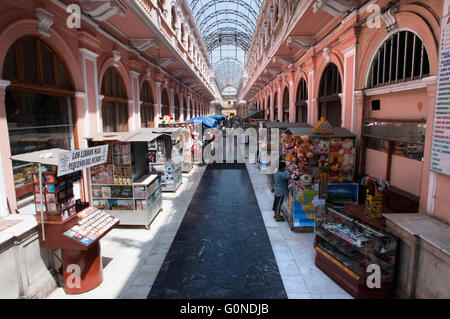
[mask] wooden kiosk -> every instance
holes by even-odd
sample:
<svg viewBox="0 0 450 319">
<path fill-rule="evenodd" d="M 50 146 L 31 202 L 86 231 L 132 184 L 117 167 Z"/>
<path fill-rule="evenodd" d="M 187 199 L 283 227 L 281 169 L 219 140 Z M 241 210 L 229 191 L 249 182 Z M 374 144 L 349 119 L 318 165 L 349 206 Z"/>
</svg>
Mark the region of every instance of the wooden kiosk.
<svg viewBox="0 0 450 319">
<path fill-rule="evenodd" d="M 33 178 L 34 202 L 36 206 L 40 246 L 46 248 L 61 249 L 62 264 L 64 281 L 64 289 L 66 294 L 77 294 L 89 291 L 100 285 L 103 280 L 103 269 L 102 265 L 100 241 L 110 230 L 119 224 L 119 220 L 93 207 L 89 207 L 87 203 L 75 203 L 73 192 L 73 183 L 81 179 L 82 175 L 80 171 L 61 176 L 56 173 L 59 161 L 59 155 L 69 151 L 61 149 L 46 150 L 12 156 L 11 159 L 19 161 L 38 164 L 39 172 L 33 172 Z"/>
</svg>

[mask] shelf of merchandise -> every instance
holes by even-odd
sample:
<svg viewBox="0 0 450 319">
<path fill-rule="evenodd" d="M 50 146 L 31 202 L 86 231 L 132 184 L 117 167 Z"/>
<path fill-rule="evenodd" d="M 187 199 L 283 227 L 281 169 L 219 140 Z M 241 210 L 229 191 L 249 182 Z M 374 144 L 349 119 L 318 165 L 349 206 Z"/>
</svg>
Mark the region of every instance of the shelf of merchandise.
<svg viewBox="0 0 450 319">
<path fill-rule="evenodd" d="M 175 192 L 181 184 L 182 182 L 182 167 L 181 163 L 174 163 L 172 161 L 165 163 L 165 182 L 163 188 L 162 186 L 162 191 L 167 192 Z"/>
<path fill-rule="evenodd" d="M 323 212 L 318 212 L 316 217 L 315 234 L 316 265 L 352 295 L 356 298 L 381 298 L 392 297 L 395 275 L 398 240 L 392 236 L 344 214 L 328 206 Z M 378 265 L 381 271 L 380 275 L 381 287 L 371 289 L 367 287 L 367 278 L 374 272 L 368 272 L 368 267 L 373 264 Z"/>
<path fill-rule="evenodd" d="M 93 191 L 91 193 L 93 205 L 115 217 L 120 219 L 121 225 L 143 225 L 148 229 L 150 224 L 162 208 L 162 200 L 160 176 L 158 175 L 143 175 L 143 176 L 130 185 L 110 184 L 92 184 L 91 191 L 98 187 L 113 187 L 120 188 L 127 187 L 131 189 L 131 196 L 115 197 L 94 196 Z M 118 201 L 126 201 L 128 206 L 124 209 L 111 209 L 110 201 L 117 201 L 117 206 L 119 207 Z"/>
</svg>

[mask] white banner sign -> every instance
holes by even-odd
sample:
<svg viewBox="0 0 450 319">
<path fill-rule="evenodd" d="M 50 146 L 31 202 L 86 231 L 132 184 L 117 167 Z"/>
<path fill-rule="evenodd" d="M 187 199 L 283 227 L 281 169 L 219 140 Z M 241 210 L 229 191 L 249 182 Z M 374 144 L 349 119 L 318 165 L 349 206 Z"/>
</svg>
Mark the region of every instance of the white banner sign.
<svg viewBox="0 0 450 319">
<path fill-rule="evenodd" d="M 108 145 L 104 145 L 100 146 L 90 148 L 59 153 L 59 157 L 58 172 L 57 176 L 61 176 L 75 172 L 87 168 L 101 164 L 105 163 L 107 160 L 108 149 Z"/>
<path fill-rule="evenodd" d="M 436 103 L 434 113 L 434 119 L 430 168 L 433 171 L 447 175 L 450 175 L 450 16 L 447 16 L 442 20 L 441 29 L 440 51 L 438 73 Z"/>
</svg>

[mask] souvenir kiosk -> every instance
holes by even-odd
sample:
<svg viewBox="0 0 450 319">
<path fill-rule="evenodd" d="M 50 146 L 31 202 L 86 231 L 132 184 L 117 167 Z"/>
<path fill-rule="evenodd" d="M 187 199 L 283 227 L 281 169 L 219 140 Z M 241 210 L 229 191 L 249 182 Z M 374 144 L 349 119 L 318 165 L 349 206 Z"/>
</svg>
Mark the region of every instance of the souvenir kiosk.
<svg viewBox="0 0 450 319">
<path fill-rule="evenodd" d="M 261 174 L 267 175 L 267 182 L 270 190 L 273 192 L 274 172 L 270 170 L 270 151 L 275 148 L 274 142 L 271 137 L 271 128 L 279 129 L 279 142 L 278 146 L 279 154 L 279 158 L 284 156 L 283 151 L 281 140 L 281 134 L 290 128 L 305 128 L 312 127 L 307 123 L 301 123 L 279 122 L 273 122 L 264 120 L 258 123 L 259 129 L 258 135 L 261 136 L 262 134 L 262 129 L 267 128 L 267 137 L 266 142 L 263 141 L 259 141 L 259 155 L 260 161 L 259 168 Z M 266 154 L 268 156 L 263 156 Z"/>
<path fill-rule="evenodd" d="M 80 294 L 91 290 L 99 286 L 103 280 L 103 270 L 101 252 L 100 239 L 120 223 L 118 219 L 105 212 L 89 206 L 80 202 L 76 203 L 74 199 L 73 184 L 82 178 L 82 172 L 78 171 L 58 177 L 59 154 L 69 152 L 62 149 L 51 149 L 12 156 L 11 159 L 24 162 L 38 164 L 39 172 L 32 172 L 32 177 L 40 246 L 44 248 L 61 249 L 61 254 L 65 294 Z M 78 265 L 80 272 L 74 272 L 70 265 Z"/>
<path fill-rule="evenodd" d="M 184 158 L 183 156 L 184 150 L 177 151 L 176 145 L 181 142 L 182 133 L 180 128 L 152 128 L 144 130 L 160 135 L 153 142 L 148 143 L 148 148 L 149 154 L 156 154 L 151 158 L 155 160 L 149 163 L 149 168 L 151 172 L 160 174 L 161 176 L 162 191 L 167 192 L 176 192 L 182 182 L 182 167 Z"/>
<path fill-rule="evenodd" d="M 285 200 L 282 207 L 292 231 L 314 231 L 314 218 L 317 211 L 325 209 L 325 200 L 329 203 L 339 207 L 344 205 L 358 202 L 358 184 L 353 182 L 355 167 L 355 135 L 344 128 L 334 127 L 329 131 L 322 134 L 315 132 L 315 128 L 310 127 L 290 128 L 281 137 L 283 154 L 291 177 L 290 194 Z"/>
<path fill-rule="evenodd" d="M 169 123 L 159 124 L 160 128 L 180 129 L 181 134 L 176 138 L 184 142 L 184 147 L 181 156 L 183 157 L 182 166 L 182 173 L 189 173 L 193 166 L 193 158 L 191 150 L 193 145 L 193 141 L 192 138 L 187 138 L 190 132 L 188 123 L 184 122 L 177 122 L 173 123 Z M 156 152 L 157 148 L 156 149 L 156 145 L 149 146 L 149 150 L 153 150 Z M 171 144 L 175 141 L 172 139 Z M 186 130 L 186 133 L 181 133 Z"/>
<path fill-rule="evenodd" d="M 149 141 L 157 139 L 160 135 L 142 129 L 138 131 L 114 133 L 103 133 L 96 137 L 88 140 L 90 145 L 109 145 L 108 158 L 106 163 L 90 168 L 90 182 L 92 205 L 97 208 L 101 209 L 120 219 L 122 225 L 137 225 L 144 226 L 149 230 L 150 224 L 162 208 L 161 179 L 160 174 L 149 172 L 147 150 Z"/>
</svg>

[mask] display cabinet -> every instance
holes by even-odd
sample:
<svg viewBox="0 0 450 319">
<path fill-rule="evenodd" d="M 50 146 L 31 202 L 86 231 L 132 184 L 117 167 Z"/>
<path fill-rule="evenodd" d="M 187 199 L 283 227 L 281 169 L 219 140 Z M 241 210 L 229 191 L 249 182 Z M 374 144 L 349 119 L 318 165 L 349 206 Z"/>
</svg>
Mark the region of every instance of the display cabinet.
<svg viewBox="0 0 450 319">
<path fill-rule="evenodd" d="M 182 168 L 181 163 L 172 161 L 168 161 L 165 165 L 164 169 L 165 181 L 164 185 L 162 189 L 164 191 L 176 191 L 180 185 L 182 181 Z"/>
<path fill-rule="evenodd" d="M 161 183 L 161 177 L 157 174 L 148 174 L 148 170 L 147 166 L 148 160 L 145 156 L 139 156 L 136 154 L 145 154 L 148 149 L 148 143 L 142 142 L 125 143 L 119 142 L 114 142 L 110 144 L 110 150 L 107 163 L 96 166 L 90 169 L 92 203 L 94 207 L 104 210 L 116 218 L 120 219 L 121 225 L 140 225 L 149 228 L 150 224 L 156 215 L 162 208 Z"/>
<path fill-rule="evenodd" d="M 387 298 L 392 297 L 395 280 L 395 274 L 398 239 L 353 217 L 348 216 L 328 205 L 324 210 L 317 211 L 315 226 L 315 247 L 316 253 L 315 264 L 353 296 L 357 298 Z M 377 269 L 381 271 L 374 276 L 379 276 L 380 287 L 369 287 L 368 279 Z M 376 284 L 376 282 L 369 278 L 369 282 Z"/>
</svg>

